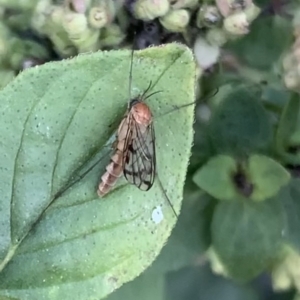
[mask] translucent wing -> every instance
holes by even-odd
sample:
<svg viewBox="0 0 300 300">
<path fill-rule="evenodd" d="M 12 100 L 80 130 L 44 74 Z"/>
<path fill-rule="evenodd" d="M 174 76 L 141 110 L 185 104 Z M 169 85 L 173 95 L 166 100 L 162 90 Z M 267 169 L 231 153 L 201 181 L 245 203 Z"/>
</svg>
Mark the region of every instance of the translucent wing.
<svg viewBox="0 0 300 300">
<path fill-rule="evenodd" d="M 152 123 L 145 128 L 135 122 L 129 114 L 128 118 L 130 118 L 128 132 L 126 137 L 125 146 L 126 151 L 124 151 L 123 161 L 124 171 L 124 175 L 127 181 L 135 185 L 140 189 L 146 191 L 150 189 L 154 183 L 156 168 L 155 143 L 155 137 L 154 128 Z"/>
</svg>

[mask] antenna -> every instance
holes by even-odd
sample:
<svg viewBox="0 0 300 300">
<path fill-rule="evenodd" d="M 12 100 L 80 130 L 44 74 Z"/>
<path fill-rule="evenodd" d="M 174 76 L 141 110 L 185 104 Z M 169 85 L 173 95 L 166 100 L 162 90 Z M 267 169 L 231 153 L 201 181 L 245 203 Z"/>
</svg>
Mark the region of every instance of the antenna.
<svg viewBox="0 0 300 300">
<path fill-rule="evenodd" d="M 130 104 L 131 96 L 131 91 L 132 81 L 132 77 L 133 61 L 134 50 L 135 36 L 135 32 L 134 34 L 133 43 L 131 51 L 130 67 L 129 76 L 129 89 L 128 94 L 129 98 L 128 98 L 129 100 L 128 105 Z"/>
<path fill-rule="evenodd" d="M 182 108 L 187 107 L 193 104 L 196 104 L 198 101 L 197 100 L 195 101 L 178 106 L 176 106 L 172 109 L 161 115 L 155 117 L 155 119 L 156 119 L 169 114 Z M 211 98 L 215 96 L 218 93 L 219 89 L 220 88 L 216 88 L 215 92 L 211 95 L 209 95 L 205 97 L 202 99 L 200 100 L 205 101 L 206 101 Z M 156 91 L 155 93 L 157 93 Z"/>
</svg>

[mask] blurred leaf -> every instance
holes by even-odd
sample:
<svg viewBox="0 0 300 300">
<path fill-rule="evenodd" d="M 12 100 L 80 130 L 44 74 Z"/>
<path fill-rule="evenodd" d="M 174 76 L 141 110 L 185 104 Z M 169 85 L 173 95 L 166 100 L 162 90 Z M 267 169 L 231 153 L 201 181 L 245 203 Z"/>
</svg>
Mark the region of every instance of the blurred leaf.
<svg viewBox="0 0 300 300">
<path fill-rule="evenodd" d="M 204 266 L 200 267 L 191 267 L 182 269 L 176 272 L 170 273 L 167 277 L 167 297 L 164 299 L 177 300 L 214 300 L 218 299 L 227 300 L 260 300 L 259 296 L 255 290 L 249 285 L 238 285 L 222 277 L 212 274 L 208 266 Z"/>
<path fill-rule="evenodd" d="M 192 148 L 192 155 L 190 159 L 189 166 L 189 171 L 193 173 L 194 172 L 199 168 L 199 165 L 203 164 L 211 155 L 212 150 L 211 148 L 209 136 L 208 137 L 207 125 L 202 123 L 202 125 L 198 120 L 198 123 L 196 119 L 196 123 L 194 124 L 194 128 L 196 133 L 194 137 L 194 144 Z"/>
<path fill-rule="evenodd" d="M 255 151 L 266 151 L 270 146 L 272 138 L 272 129 L 269 117 L 267 113 L 257 98 L 255 92 L 245 86 L 241 86 L 239 87 L 235 87 L 229 95 L 226 91 L 226 96 L 213 114 L 210 122 L 209 131 L 213 148 L 214 148 L 217 154 L 231 154 L 239 156 L 243 156 Z"/>
<path fill-rule="evenodd" d="M 249 34 L 245 35 L 242 39 L 237 40 L 228 45 L 228 48 L 234 52 L 241 60 L 246 62 L 250 67 L 257 68 L 262 70 L 271 69 L 273 65 L 277 62 L 284 51 L 290 46 L 293 39 L 293 30 L 290 21 L 278 16 L 273 17 L 264 17 L 258 18 L 252 23 Z"/>
<path fill-rule="evenodd" d="M 193 105 L 153 121 L 156 131 L 157 165 L 158 177 L 152 189 L 146 193 L 126 183 L 102 199 L 98 198 L 96 191 L 100 176 L 105 171 L 106 161 L 98 163 L 105 145 L 112 133 L 111 124 L 122 119 L 128 99 L 128 73 L 130 62 L 130 51 L 111 51 L 79 56 L 75 59 L 49 64 L 23 72 L 14 82 L 1 91 L 0 152 L 2 159 L 0 170 L 0 221 L 0 296 L 11 296 L 20 299 L 81 299 L 102 298 L 124 283 L 139 275 L 156 257 L 165 243 L 176 221 L 166 198 L 168 197 L 177 210 L 181 203 L 186 170 L 192 141 Z M 163 90 L 163 95 L 155 95 L 148 100 L 154 116 L 163 115 L 175 107 L 194 101 L 195 67 L 191 51 L 180 45 L 173 44 L 134 53 L 133 69 L 132 96 L 139 94 L 149 85 L 149 79 L 153 82 L 156 90 Z M 164 219 L 158 224 L 151 219 L 152 212 L 158 205 L 162 208 Z"/>
<path fill-rule="evenodd" d="M 300 102 L 299 95 L 295 93 L 294 93 L 292 97 L 287 101 L 283 111 L 281 115 L 276 134 L 276 145 L 277 151 L 281 154 L 283 154 L 287 150 L 289 139 L 290 141 L 291 136 L 295 131 L 297 128 L 298 121 L 300 120 L 299 116 L 300 108 Z"/>
<path fill-rule="evenodd" d="M 257 203 L 250 201 L 237 199 L 235 202 L 220 202 L 215 210 L 212 223 L 212 236 L 213 246 L 222 263 L 231 277 L 239 281 L 245 281 L 251 279 L 259 274 L 267 268 L 276 259 L 282 240 L 282 231 L 284 227 L 284 220 L 282 206 L 278 197 L 266 201 Z"/>
<path fill-rule="evenodd" d="M 286 215 L 286 228 L 284 231 L 284 237 L 288 243 L 292 244 L 299 252 L 300 248 L 300 205 L 300 179 L 292 179 L 289 185 L 282 190 L 281 194 L 281 198 L 283 202 L 284 208 Z"/>
<path fill-rule="evenodd" d="M 230 83 L 222 84 L 218 89 L 218 93 L 213 97 L 209 99 L 209 104 L 211 105 L 212 109 L 216 109 L 224 100 L 225 99 L 229 98 L 232 96 L 232 92 L 233 92 L 235 88 L 233 83 L 231 81 Z M 242 82 L 238 83 L 241 84 L 241 83 Z"/>
<path fill-rule="evenodd" d="M 165 300 L 165 274 L 150 274 L 147 271 L 136 278 L 132 281 L 125 284 L 120 288 L 106 298 L 106 300 L 122 300 L 126 299 L 131 300 Z"/>
<path fill-rule="evenodd" d="M 15 72 L 12 70 L 7 70 L 4 69 L 0 70 L 0 91 L 3 88 L 10 82 L 15 78 Z"/>
<path fill-rule="evenodd" d="M 286 169 L 274 160 L 266 156 L 258 155 L 252 155 L 249 159 L 249 174 L 251 179 L 254 186 L 253 192 L 251 195 L 251 199 L 254 201 L 262 201 L 266 199 L 270 198 L 276 195 L 283 186 L 287 184 L 290 178 L 290 174 L 285 170 Z"/>
<path fill-rule="evenodd" d="M 285 106 L 289 99 L 291 94 L 284 86 L 280 86 L 272 84 L 267 84 L 269 85 L 265 85 L 262 89 L 262 100 L 264 101 L 264 105 L 267 106 L 267 105 L 274 110 L 275 108 L 277 113 L 278 112 L 282 113 L 281 112 L 283 107 Z M 277 124 L 277 119 L 276 122 Z"/>
<path fill-rule="evenodd" d="M 217 199 L 222 200 L 233 200 L 239 196 L 233 182 L 233 175 L 237 170 L 236 162 L 232 157 L 223 155 L 219 155 L 211 159 L 202 167 L 195 173 L 193 177 L 193 181 L 202 189 L 209 194 Z"/>
</svg>

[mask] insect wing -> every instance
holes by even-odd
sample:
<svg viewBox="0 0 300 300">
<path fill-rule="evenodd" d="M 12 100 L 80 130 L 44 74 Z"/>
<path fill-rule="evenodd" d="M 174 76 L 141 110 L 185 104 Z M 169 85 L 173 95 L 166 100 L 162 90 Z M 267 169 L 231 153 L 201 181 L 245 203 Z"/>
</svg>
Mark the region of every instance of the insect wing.
<svg viewBox="0 0 300 300">
<path fill-rule="evenodd" d="M 155 140 L 155 136 L 153 123 L 151 123 L 145 128 L 135 122 L 132 117 L 128 116 L 131 120 L 129 122 L 130 125 L 128 131 L 129 131 L 126 138 L 124 155 L 123 157 L 124 175 L 128 182 L 135 185 L 140 189 L 145 191 L 149 190 L 152 186 L 154 182 L 156 170 Z"/>
</svg>

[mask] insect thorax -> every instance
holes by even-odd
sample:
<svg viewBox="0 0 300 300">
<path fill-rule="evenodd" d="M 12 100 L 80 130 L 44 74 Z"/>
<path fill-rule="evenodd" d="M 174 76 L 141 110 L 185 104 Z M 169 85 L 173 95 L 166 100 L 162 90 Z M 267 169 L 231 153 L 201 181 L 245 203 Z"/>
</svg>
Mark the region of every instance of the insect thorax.
<svg viewBox="0 0 300 300">
<path fill-rule="evenodd" d="M 141 101 L 139 96 L 135 98 L 130 100 L 129 105 L 129 110 L 135 105 L 141 102 Z"/>
</svg>

